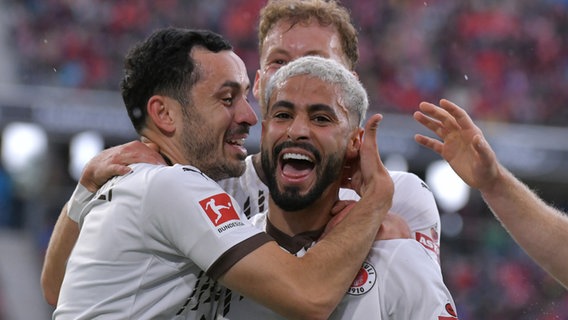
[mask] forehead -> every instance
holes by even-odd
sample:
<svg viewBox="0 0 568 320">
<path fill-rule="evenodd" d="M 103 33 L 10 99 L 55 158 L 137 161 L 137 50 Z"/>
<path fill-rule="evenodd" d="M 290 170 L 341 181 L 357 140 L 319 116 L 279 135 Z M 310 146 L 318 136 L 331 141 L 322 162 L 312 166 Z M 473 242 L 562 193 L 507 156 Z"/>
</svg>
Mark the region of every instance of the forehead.
<svg viewBox="0 0 568 320">
<path fill-rule="evenodd" d="M 276 23 L 267 34 L 265 38 L 261 54 L 261 58 L 274 53 L 285 53 L 290 55 L 294 58 L 307 55 L 318 55 L 324 57 L 333 59 L 344 64 L 345 56 L 341 44 L 339 33 L 334 25 L 325 26 L 321 25 L 316 19 L 309 20 L 311 21 L 296 23 L 293 27 L 289 21 L 283 20 Z"/>
<path fill-rule="evenodd" d="M 228 82 L 236 83 L 246 89 L 249 85 L 249 79 L 245 65 L 241 58 L 232 51 L 225 50 L 215 53 L 202 48 L 196 48 L 190 53 L 195 60 L 199 70 L 199 78 L 198 82 L 205 82 L 214 87 L 211 87 L 212 90 L 216 89 L 222 84 Z"/>
<path fill-rule="evenodd" d="M 316 77 L 307 75 L 299 75 L 288 78 L 287 80 L 276 86 L 268 104 L 272 105 L 279 101 L 286 101 L 292 104 L 295 108 L 300 109 L 309 108 L 316 105 L 329 106 L 329 110 L 339 114 L 347 114 L 347 110 L 341 102 L 339 91 L 339 87 L 324 81 Z"/>
</svg>

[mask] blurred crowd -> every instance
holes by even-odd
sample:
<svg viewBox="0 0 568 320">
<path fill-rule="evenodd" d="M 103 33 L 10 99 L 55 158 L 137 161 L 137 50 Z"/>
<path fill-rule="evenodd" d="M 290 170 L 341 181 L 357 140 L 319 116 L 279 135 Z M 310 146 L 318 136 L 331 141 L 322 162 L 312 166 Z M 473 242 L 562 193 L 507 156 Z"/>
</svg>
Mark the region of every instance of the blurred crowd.
<svg viewBox="0 0 568 320">
<path fill-rule="evenodd" d="M 343 4 L 351 10 L 354 23 L 360 31 L 360 62 L 357 70 L 370 95 L 374 111 L 412 113 L 421 100 L 436 101 L 443 97 L 452 99 L 466 108 L 475 119 L 568 126 L 568 0 L 462 1 L 449 0 L 411 1 L 343 0 Z M 213 29 L 228 38 L 247 65 L 252 80 L 258 64 L 256 29 L 258 13 L 266 0 L 209 0 L 205 1 L 171 0 L 150 1 L 56 0 L 3 0 L 8 8 L 9 45 L 17 55 L 18 83 L 92 89 L 117 90 L 121 74 L 123 57 L 131 46 L 158 27 L 171 26 Z M 508 236 L 481 201 L 472 201 L 462 212 L 464 227 L 462 233 L 455 237 L 442 237 L 442 263 L 445 279 L 453 293 L 462 320 L 479 319 L 551 320 L 568 318 L 568 293 L 535 265 Z M 49 222 L 53 223 L 62 202 L 54 205 Z M 0 216 L 0 224 L 8 224 L 8 215 Z M 0 320 L 2 316 L 2 294 L 0 289 Z M 45 246 L 48 235 L 42 234 L 44 240 L 40 246 Z M 568 209 L 567 201 L 557 204 Z"/>
<path fill-rule="evenodd" d="M 490 0 L 456 1 L 451 0 L 407 1 L 345 0 L 343 4 L 351 10 L 354 22 L 360 32 L 360 61 L 358 72 L 370 92 L 374 106 L 382 111 L 407 113 L 413 111 L 421 100 L 437 101 L 442 97 L 450 98 L 465 106 L 476 119 L 557 125 L 568 125 L 568 0 L 519 1 L 494 1 Z M 258 65 L 256 31 L 257 15 L 266 0 L 230 0 L 187 1 L 177 0 L 145 1 L 86 1 L 37 0 L 7 1 L 11 7 L 10 40 L 18 55 L 19 81 L 28 84 L 45 84 L 83 88 L 116 90 L 121 73 L 122 59 L 130 46 L 156 28 L 170 25 L 183 27 L 206 28 L 217 31 L 230 39 L 247 64 L 252 75 Z"/>
</svg>

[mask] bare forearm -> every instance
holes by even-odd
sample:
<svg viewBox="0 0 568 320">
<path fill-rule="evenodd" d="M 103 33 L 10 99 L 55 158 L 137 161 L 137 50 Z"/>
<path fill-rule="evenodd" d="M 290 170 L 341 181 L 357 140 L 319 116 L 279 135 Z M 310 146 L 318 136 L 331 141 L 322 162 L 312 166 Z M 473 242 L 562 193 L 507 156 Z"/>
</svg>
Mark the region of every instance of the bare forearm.
<svg viewBox="0 0 568 320">
<path fill-rule="evenodd" d="M 566 244 L 568 240 L 568 217 L 563 213 L 547 204 L 525 185 L 504 169 L 494 186 L 489 189 L 481 190 L 483 198 L 496 216 L 519 245 L 543 268 L 568 288 L 568 248 Z"/>
<path fill-rule="evenodd" d="M 52 234 L 46 253 L 41 276 L 41 284 L 44 296 L 47 302 L 51 305 L 56 305 L 59 293 L 64 276 L 66 264 L 68 258 L 78 237 L 79 231 L 78 225 L 67 216 L 67 203 L 63 208 L 57 221 Z"/>
</svg>

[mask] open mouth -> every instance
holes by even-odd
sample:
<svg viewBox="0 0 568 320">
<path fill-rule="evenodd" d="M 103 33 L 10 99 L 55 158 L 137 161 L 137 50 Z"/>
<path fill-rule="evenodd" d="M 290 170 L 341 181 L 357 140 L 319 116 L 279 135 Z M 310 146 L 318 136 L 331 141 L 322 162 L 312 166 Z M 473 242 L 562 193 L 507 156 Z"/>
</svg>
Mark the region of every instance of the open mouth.
<svg viewBox="0 0 568 320">
<path fill-rule="evenodd" d="M 314 162 L 311 158 L 306 155 L 297 153 L 284 153 L 281 158 L 281 167 L 283 175 L 289 178 L 295 179 L 305 177 L 311 173 L 315 166 Z"/>
<path fill-rule="evenodd" d="M 240 147 L 244 147 L 245 143 L 245 138 L 240 138 L 242 139 L 236 139 L 226 140 L 226 141 L 228 144 Z"/>
</svg>

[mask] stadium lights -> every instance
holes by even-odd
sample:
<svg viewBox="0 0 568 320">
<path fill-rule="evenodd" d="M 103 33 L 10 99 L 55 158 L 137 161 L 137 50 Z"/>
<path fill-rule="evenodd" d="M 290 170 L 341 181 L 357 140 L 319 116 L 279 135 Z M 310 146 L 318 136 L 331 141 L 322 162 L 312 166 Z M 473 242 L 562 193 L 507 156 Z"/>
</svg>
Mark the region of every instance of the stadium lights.
<svg viewBox="0 0 568 320">
<path fill-rule="evenodd" d="M 92 131 L 88 131 L 77 134 L 71 139 L 69 148 L 70 158 L 68 171 L 72 178 L 78 181 L 84 167 L 89 160 L 104 149 L 104 143 L 103 138 L 99 133 Z"/>
</svg>

